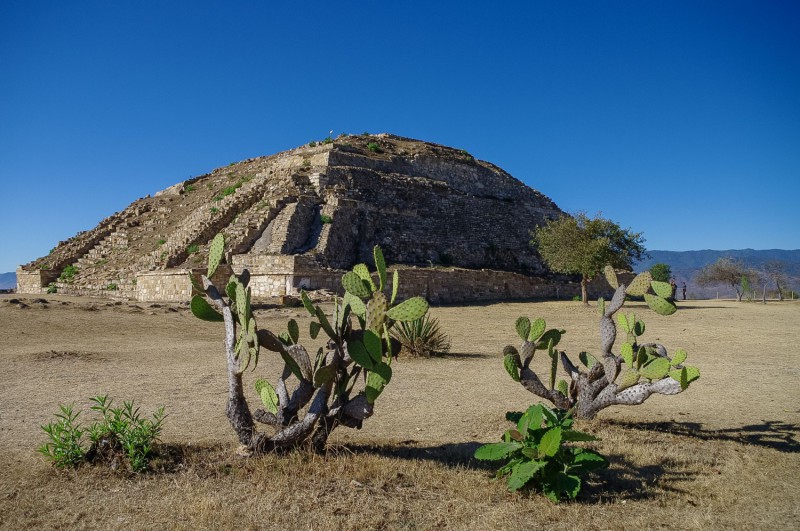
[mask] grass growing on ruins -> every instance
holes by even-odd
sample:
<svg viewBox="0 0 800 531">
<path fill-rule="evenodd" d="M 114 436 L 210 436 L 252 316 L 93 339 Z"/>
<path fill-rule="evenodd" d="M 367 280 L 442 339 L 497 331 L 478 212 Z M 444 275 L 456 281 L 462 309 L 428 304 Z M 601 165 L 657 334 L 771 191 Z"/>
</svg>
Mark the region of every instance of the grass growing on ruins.
<svg viewBox="0 0 800 531">
<path fill-rule="evenodd" d="M 478 446 L 497 440 L 508 427 L 505 411 L 525 409 L 536 398 L 509 379 L 503 367 L 501 348 L 515 338 L 514 321 L 520 315 L 544 315 L 550 325 L 568 329 L 559 347 L 574 353 L 597 344 L 597 312 L 574 302 L 505 303 L 433 308 L 432 312 L 453 340 L 450 355 L 423 360 L 401 357 L 392 367 L 396 376 L 370 422 L 360 431 L 341 428 L 334 435 L 334 450 L 324 458 L 302 451 L 253 459 L 235 457 L 236 443 L 224 414 L 226 385 L 218 326 L 196 320 L 184 305 L 128 303 L 53 295 L 44 303 L 6 294 L 0 298 L 4 340 L 0 345 L 0 404 L 0 503 L 1 527 L 10 529 L 65 528 L 464 529 L 653 529 L 788 529 L 800 526 L 795 493 L 800 489 L 800 397 L 796 383 L 797 353 L 786 347 L 800 341 L 800 303 L 739 304 L 728 301 L 691 301 L 671 318 L 648 314 L 648 337 L 687 349 L 704 375 L 697 385 L 674 397 L 654 397 L 636 408 L 612 407 L 576 427 L 602 438 L 591 446 L 610 459 L 609 468 L 588 477 L 576 502 L 554 505 L 538 494 L 511 494 L 503 481 L 493 481 L 493 468 L 471 458 Z M 48 422 L 60 402 L 84 403 L 88 397 L 106 393 L 132 398 L 147 412 L 165 404 L 170 414 L 151 464 L 155 472 L 139 475 L 91 467 L 61 473 L 46 463 L 33 449 L 45 442 L 39 426 Z M 260 327 L 282 330 L 289 316 L 308 326 L 304 310 L 266 306 L 255 313 Z M 247 375 L 249 386 L 257 376 L 273 377 L 279 363 L 264 352 L 257 371 Z M 628 309 L 645 314 L 644 303 L 629 302 Z"/>
</svg>

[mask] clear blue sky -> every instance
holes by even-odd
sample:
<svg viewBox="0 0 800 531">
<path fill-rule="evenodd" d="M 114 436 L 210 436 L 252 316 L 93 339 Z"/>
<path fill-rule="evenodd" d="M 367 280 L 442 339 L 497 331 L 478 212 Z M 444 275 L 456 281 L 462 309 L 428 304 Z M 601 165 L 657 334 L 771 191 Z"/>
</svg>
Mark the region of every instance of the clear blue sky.
<svg viewBox="0 0 800 531">
<path fill-rule="evenodd" d="M 136 199 L 231 162 L 288 149 L 333 133 L 388 132 L 461 148 L 496 164 L 553 199 L 563 210 L 597 212 L 644 234 L 649 249 L 800 248 L 800 2 L 754 2 L 610 2 L 180 2 L 80 2 L 4 0 L 0 7 L 0 272 L 47 253 L 56 243 L 92 226 Z"/>
</svg>

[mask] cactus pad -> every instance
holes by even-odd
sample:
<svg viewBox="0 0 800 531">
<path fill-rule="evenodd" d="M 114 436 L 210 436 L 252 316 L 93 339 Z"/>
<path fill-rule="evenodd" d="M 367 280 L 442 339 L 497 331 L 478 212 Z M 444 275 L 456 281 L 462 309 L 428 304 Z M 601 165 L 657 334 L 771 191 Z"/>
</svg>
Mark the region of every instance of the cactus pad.
<svg viewBox="0 0 800 531">
<path fill-rule="evenodd" d="M 393 273 L 392 290 L 390 302 L 392 306 L 395 302 L 397 297 L 399 286 L 399 277 L 398 272 L 396 269 Z"/>
<path fill-rule="evenodd" d="M 631 333 L 631 329 L 628 323 L 628 319 L 624 313 L 621 313 L 617 314 L 617 321 L 620 328 L 627 333 Z"/>
<path fill-rule="evenodd" d="M 379 363 L 368 373 L 365 392 L 368 404 L 373 404 L 377 398 L 382 392 L 385 387 L 389 382 L 391 378 L 391 367 L 384 363 Z"/>
<path fill-rule="evenodd" d="M 335 379 L 336 375 L 336 365 L 326 365 L 319 368 L 314 372 L 313 383 L 314 387 L 318 388 L 331 382 Z"/>
<path fill-rule="evenodd" d="M 215 322 L 219 322 L 224 320 L 222 315 L 211 306 L 204 297 L 197 295 L 191 298 L 190 308 L 193 314 L 198 318 L 206 321 Z"/>
<path fill-rule="evenodd" d="M 527 317 L 521 316 L 516 320 L 515 327 L 518 334 L 523 341 L 527 340 L 531 327 L 531 322 Z"/>
<path fill-rule="evenodd" d="M 372 295 L 372 291 L 369 287 L 359 275 L 352 271 L 344 274 L 341 279 L 342 285 L 346 291 L 357 297 L 364 299 L 368 298 Z"/>
<path fill-rule="evenodd" d="M 396 321 L 410 322 L 421 318 L 428 311 L 428 303 L 423 297 L 412 297 L 392 308 L 385 314 L 390 318 Z"/>
<path fill-rule="evenodd" d="M 626 290 L 626 294 L 633 296 L 642 296 L 649 290 L 652 280 L 652 276 L 649 271 L 645 271 L 636 276 Z"/>
<path fill-rule="evenodd" d="M 367 369 L 372 369 L 374 365 L 374 362 L 363 343 L 357 340 L 352 340 L 347 343 L 347 350 L 352 360 L 359 365 Z"/>
<path fill-rule="evenodd" d="M 299 325 L 295 319 L 290 319 L 288 323 L 288 333 L 292 343 L 297 344 L 299 340 Z"/>
<path fill-rule="evenodd" d="M 611 265 L 606 265 L 603 272 L 605 277 L 607 281 L 615 290 L 619 287 L 618 280 L 616 273 Z"/>
<path fill-rule="evenodd" d="M 309 325 L 309 334 L 312 340 L 314 340 L 317 338 L 320 331 L 322 327 L 321 326 L 318 322 L 312 321 Z"/>
<path fill-rule="evenodd" d="M 620 349 L 620 355 L 629 368 L 632 368 L 634 363 L 633 359 L 633 346 L 629 343 L 625 342 L 627 343 L 623 343 Z"/>
<path fill-rule="evenodd" d="M 621 391 L 638 383 L 640 376 L 638 372 L 634 370 L 627 370 L 622 373 L 619 380 L 617 391 Z"/>
<path fill-rule="evenodd" d="M 374 292 L 366 307 L 366 325 L 367 329 L 380 333 L 386 320 L 388 307 L 386 299 L 382 292 Z"/>
<path fill-rule="evenodd" d="M 639 372 L 641 376 L 650 380 L 658 380 L 665 377 L 668 374 L 671 367 L 668 359 L 659 357 L 652 360 L 640 368 Z"/>
<path fill-rule="evenodd" d="M 219 265 L 223 256 L 224 246 L 224 236 L 219 232 L 213 239 L 209 248 L 208 265 L 207 276 L 211 279 Z"/>
<path fill-rule="evenodd" d="M 606 356 L 602 358 L 602 362 L 606 379 L 610 384 L 614 382 L 618 374 L 619 368 L 615 358 L 612 356 Z"/>
<path fill-rule="evenodd" d="M 368 353 L 374 362 L 377 363 L 381 362 L 382 356 L 382 340 L 376 333 L 371 330 L 367 330 L 364 332 L 363 341 L 364 345 Z"/>
<path fill-rule="evenodd" d="M 687 354 L 685 350 L 681 348 L 677 348 L 673 356 L 671 361 L 671 365 L 674 366 L 680 365 L 687 359 Z"/>
<path fill-rule="evenodd" d="M 650 282 L 654 292 L 659 296 L 663 298 L 667 299 L 671 298 L 672 294 L 672 287 L 670 283 L 661 281 L 654 281 Z"/>
<path fill-rule="evenodd" d="M 306 311 L 311 315 L 315 315 L 315 308 L 310 299 L 306 291 L 301 289 L 301 300 Z"/>
<path fill-rule="evenodd" d="M 597 359 L 592 355 L 587 352 L 579 352 L 579 359 L 583 365 L 590 369 L 597 363 Z"/>
<path fill-rule="evenodd" d="M 536 348 L 541 349 L 549 348 L 547 347 L 552 340 L 552 347 L 555 347 L 560 341 L 562 335 L 566 331 L 554 329 L 550 329 L 541 336 L 536 344 Z"/>
<path fill-rule="evenodd" d="M 645 292 L 644 297 L 647 304 L 652 310 L 661 315 L 667 316 L 677 312 L 677 307 L 666 299 L 656 295 L 652 295 Z"/>
<path fill-rule="evenodd" d="M 529 334 L 527 338 L 528 341 L 534 342 L 540 338 L 545 331 L 546 327 L 546 321 L 541 318 L 537 318 L 532 322 Z"/>
<path fill-rule="evenodd" d="M 370 290 L 370 292 L 374 292 L 377 289 L 374 283 L 371 275 L 368 268 L 365 264 L 361 263 L 353 267 L 353 272 L 357 275 L 363 280 Z"/>
<path fill-rule="evenodd" d="M 518 358 L 518 353 L 516 357 L 512 354 L 506 354 L 504 357 L 504 366 L 506 370 L 511 377 L 515 382 L 520 382 L 520 371 L 517 360 Z"/>
<path fill-rule="evenodd" d="M 382 251 L 380 247 L 376 245 L 373 250 L 373 255 L 379 279 L 379 285 L 378 290 L 383 291 L 387 284 L 387 277 L 386 264 L 384 256 Z"/>
<path fill-rule="evenodd" d="M 277 414 L 280 405 L 278 396 L 273 387 L 269 382 L 264 379 L 258 379 L 255 383 L 255 390 L 259 395 L 266 409 L 273 414 Z"/>
<path fill-rule="evenodd" d="M 560 393 L 566 397 L 568 397 L 569 391 L 569 387 L 566 381 L 562 379 L 560 379 L 557 384 L 557 389 Z"/>
</svg>

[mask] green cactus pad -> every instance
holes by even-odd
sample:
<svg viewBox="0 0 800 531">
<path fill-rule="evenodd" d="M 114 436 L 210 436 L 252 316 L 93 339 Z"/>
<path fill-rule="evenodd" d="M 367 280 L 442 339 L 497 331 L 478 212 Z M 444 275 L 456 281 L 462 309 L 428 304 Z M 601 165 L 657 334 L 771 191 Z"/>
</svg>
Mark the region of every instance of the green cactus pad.
<svg viewBox="0 0 800 531">
<path fill-rule="evenodd" d="M 599 297 L 597 302 L 598 304 L 598 311 L 600 315 L 604 315 L 605 313 L 605 300 L 603 297 Z"/>
<path fill-rule="evenodd" d="M 373 280 L 368 268 L 365 264 L 361 263 L 353 267 L 353 272 L 361 278 L 366 284 L 370 290 L 370 292 L 376 291 L 376 287 Z"/>
<path fill-rule="evenodd" d="M 683 364 L 687 357 L 687 352 L 681 348 L 677 348 L 672 358 L 671 363 L 672 366 L 675 366 Z"/>
<path fill-rule="evenodd" d="M 341 281 L 345 290 L 357 297 L 364 299 L 371 297 L 372 291 L 367 283 L 357 274 L 351 271 L 344 274 Z"/>
<path fill-rule="evenodd" d="M 547 348 L 551 340 L 552 342 L 552 347 L 557 346 L 560 341 L 562 334 L 566 332 L 564 330 L 550 329 L 542 335 L 539 339 L 536 344 L 536 349 L 543 349 Z"/>
<path fill-rule="evenodd" d="M 224 237 L 222 233 L 218 233 L 211 242 L 209 249 L 207 277 L 211 278 L 219 265 L 223 256 L 224 246 Z"/>
<path fill-rule="evenodd" d="M 695 380 L 697 380 L 700 376 L 700 372 L 698 368 L 690 366 L 684 366 L 687 371 L 687 377 L 688 383 L 690 383 Z"/>
<path fill-rule="evenodd" d="M 391 378 L 391 367 L 384 363 L 379 363 L 368 373 L 365 391 L 368 404 L 374 404 L 375 401 L 389 382 Z"/>
<path fill-rule="evenodd" d="M 257 379 L 255 382 L 255 389 L 262 401 L 266 409 L 273 414 L 277 414 L 280 405 L 278 396 L 273 387 L 269 382 L 264 379 Z"/>
<path fill-rule="evenodd" d="M 330 383 L 335 379 L 336 373 L 336 365 L 326 365 L 319 368 L 314 372 L 313 382 L 314 388 L 319 388 L 326 384 Z"/>
<path fill-rule="evenodd" d="M 533 357 L 535 353 L 535 343 L 528 341 L 524 341 L 520 349 L 520 354 L 523 359 L 527 360 Z"/>
<path fill-rule="evenodd" d="M 423 297 L 412 297 L 392 308 L 386 313 L 387 317 L 396 321 L 409 322 L 419 319 L 424 316 L 428 309 L 428 303 Z"/>
<path fill-rule="evenodd" d="M 288 332 L 292 343 L 294 344 L 298 343 L 299 339 L 299 325 L 295 319 L 290 319 L 288 323 Z"/>
<path fill-rule="evenodd" d="M 197 295 L 191 298 L 190 308 L 193 314 L 196 317 L 203 320 L 213 322 L 219 322 L 224 320 L 223 316 L 210 305 L 204 297 Z"/>
<path fill-rule="evenodd" d="M 560 379 L 557 384 L 557 389 L 560 393 L 566 397 L 568 397 L 569 392 L 569 388 L 568 384 L 565 380 L 561 379 Z"/>
<path fill-rule="evenodd" d="M 375 363 L 362 342 L 357 340 L 352 340 L 347 343 L 347 349 L 351 359 L 359 365 L 367 369 L 372 369 Z"/>
<path fill-rule="evenodd" d="M 688 375 L 688 370 L 684 367 L 680 369 L 674 369 L 669 372 L 669 376 L 681 384 L 681 390 L 685 390 L 689 386 Z"/>
<path fill-rule="evenodd" d="M 597 363 L 597 359 L 592 355 L 587 352 L 579 352 L 579 359 L 583 365 L 590 369 Z"/>
<path fill-rule="evenodd" d="M 364 345 L 368 353 L 375 363 L 381 362 L 382 357 L 382 342 L 380 337 L 376 333 L 371 330 L 367 330 L 364 332 L 363 341 Z"/>
<path fill-rule="evenodd" d="M 553 347 L 553 341 L 551 340 L 548 345 L 548 354 L 551 359 L 550 378 L 549 382 L 551 391 L 555 386 L 557 369 L 558 365 L 559 356 L 557 351 Z"/>
<path fill-rule="evenodd" d="M 626 294 L 633 296 L 642 296 L 649 290 L 652 280 L 652 276 L 649 271 L 645 271 L 636 276 L 626 290 Z"/>
<path fill-rule="evenodd" d="M 393 273 L 392 290 L 390 302 L 391 305 L 394 305 L 397 297 L 399 286 L 399 277 L 398 272 L 396 269 Z"/>
<path fill-rule="evenodd" d="M 546 321 L 541 318 L 536 318 L 531 324 L 530 331 L 528 335 L 527 340 L 533 342 L 537 341 L 542 335 L 545 331 L 546 327 Z"/>
<path fill-rule="evenodd" d="M 663 298 L 668 299 L 672 296 L 672 287 L 670 283 L 661 281 L 654 281 L 650 282 L 654 292 L 659 296 Z"/>
<path fill-rule="evenodd" d="M 387 284 L 387 275 L 386 264 L 383 253 L 380 247 L 376 245 L 373 250 L 373 255 L 379 279 L 379 285 L 378 290 L 383 291 Z"/>
<path fill-rule="evenodd" d="M 605 277 L 607 281 L 615 291 L 619 287 L 618 280 L 616 273 L 614 270 L 614 268 L 609 265 L 606 265 L 603 272 Z"/>
<path fill-rule="evenodd" d="M 517 357 L 511 354 L 504 355 L 504 366 L 506 370 L 511 377 L 515 382 L 520 382 L 520 371 L 517 360 Z"/>
<path fill-rule="evenodd" d="M 617 321 L 619 326 L 623 331 L 627 333 L 631 332 L 626 315 L 622 313 L 618 313 L 617 316 Z"/>
<path fill-rule="evenodd" d="M 226 293 L 229 298 L 234 304 L 234 309 L 235 311 L 236 290 L 236 286 L 240 283 L 235 275 L 232 275 L 229 280 L 228 284 L 227 284 L 225 289 Z"/>
<path fill-rule="evenodd" d="M 527 340 L 531 327 L 531 322 L 527 317 L 521 316 L 516 320 L 515 327 L 518 334 L 523 341 Z"/>
<path fill-rule="evenodd" d="M 368 302 L 366 306 L 366 325 L 367 329 L 372 330 L 377 333 L 379 333 L 383 330 L 383 326 L 386 321 L 388 305 L 385 296 L 382 292 L 374 292 L 371 299 Z"/>
<path fill-rule="evenodd" d="M 322 326 L 322 328 L 330 338 L 334 339 L 338 338 L 336 333 L 331 326 L 324 312 L 320 307 L 315 307 L 315 313 L 320 325 Z"/>
<path fill-rule="evenodd" d="M 658 380 L 665 377 L 669 372 L 671 367 L 668 359 L 664 358 L 655 358 L 640 368 L 639 372 L 641 376 L 650 380 Z"/>
<path fill-rule="evenodd" d="M 295 363 L 300 372 L 295 374 L 299 379 L 304 379 L 310 381 L 313 377 L 310 358 L 307 351 L 302 345 L 297 344 L 289 347 L 285 350 L 289 356 Z M 293 368 L 291 372 L 295 372 Z"/>
<path fill-rule="evenodd" d="M 244 285 L 240 283 L 236 283 L 236 302 L 237 314 L 239 317 L 240 324 L 244 320 L 245 323 L 248 316 L 249 317 L 248 313 L 247 298 L 246 291 Z"/>
<path fill-rule="evenodd" d="M 318 336 L 319 333 L 321 329 L 321 325 L 317 322 L 312 321 L 309 325 L 309 334 L 312 340 L 315 340 Z"/>
<path fill-rule="evenodd" d="M 620 355 L 629 368 L 633 367 L 634 360 L 633 355 L 633 346 L 629 343 L 625 342 L 627 343 L 623 343 L 620 349 Z"/>
<path fill-rule="evenodd" d="M 366 306 L 362 300 L 358 297 L 349 292 L 346 292 L 344 298 L 344 304 L 350 306 L 352 312 L 361 318 L 365 318 L 366 312 Z"/>
<path fill-rule="evenodd" d="M 644 322 L 640 320 L 636 320 L 634 323 L 632 332 L 633 331 L 634 335 L 638 337 L 639 336 L 643 335 L 645 331 L 645 324 Z"/>
<path fill-rule="evenodd" d="M 634 370 L 628 370 L 623 372 L 619 378 L 619 381 L 617 385 L 617 391 L 621 391 L 638 383 L 640 376 L 638 372 Z"/>
<path fill-rule="evenodd" d="M 315 315 L 315 308 L 310 298 L 305 290 L 301 290 L 301 300 L 306 311 L 311 315 Z"/>
<path fill-rule="evenodd" d="M 677 307 L 672 303 L 662 297 L 645 293 L 644 297 L 647 304 L 652 310 L 661 315 L 667 316 L 673 314 L 677 311 Z"/>
<path fill-rule="evenodd" d="M 266 329 L 259 329 L 257 332 L 258 339 L 261 346 L 271 351 L 278 352 L 285 350 L 285 346 L 284 345 L 277 336 L 276 336 L 270 331 Z"/>
</svg>

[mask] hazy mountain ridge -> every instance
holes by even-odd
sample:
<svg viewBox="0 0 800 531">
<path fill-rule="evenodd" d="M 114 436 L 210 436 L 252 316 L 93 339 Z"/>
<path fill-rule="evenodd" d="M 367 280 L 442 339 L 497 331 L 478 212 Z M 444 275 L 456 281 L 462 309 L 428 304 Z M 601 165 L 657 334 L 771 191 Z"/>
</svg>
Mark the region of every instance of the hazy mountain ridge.
<svg viewBox="0 0 800 531">
<path fill-rule="evenodd" d="M 16 272 L 9 272 L 7 273 L 0 273 L 0 289 L 11 289 L 16 287 Z"/>
<path fill-rule="evenodd" d="M 788 278 L 787 288 L 797 291 L 800 286 L 800 249 L 792 250 L 771 249 L 765 250 L 744 249 L 722 250 L 708 250 L 680 251 L 652 250 L 648 251 L 651 257 L 637 263 L 634 267 L 635 272 L 648 269 L 656 263 L 663 263 L 669 265 L 679 285 L 686 281 L 689 298 L 700 298 L 715 297 L 718 293 L 720 297 L 733 297 L 733 291 L 725 286 L 702 288 L 696 285 L 694 279 L 700 269 L 716 261 L 720 258 L 727 257 L 739 260 L 754 269 L 762 269 L 766 263 L 774 260 L 783 261 Z M 767 285 L 768 290 L 774 289 L 774 285 Z"/>
</svg>

